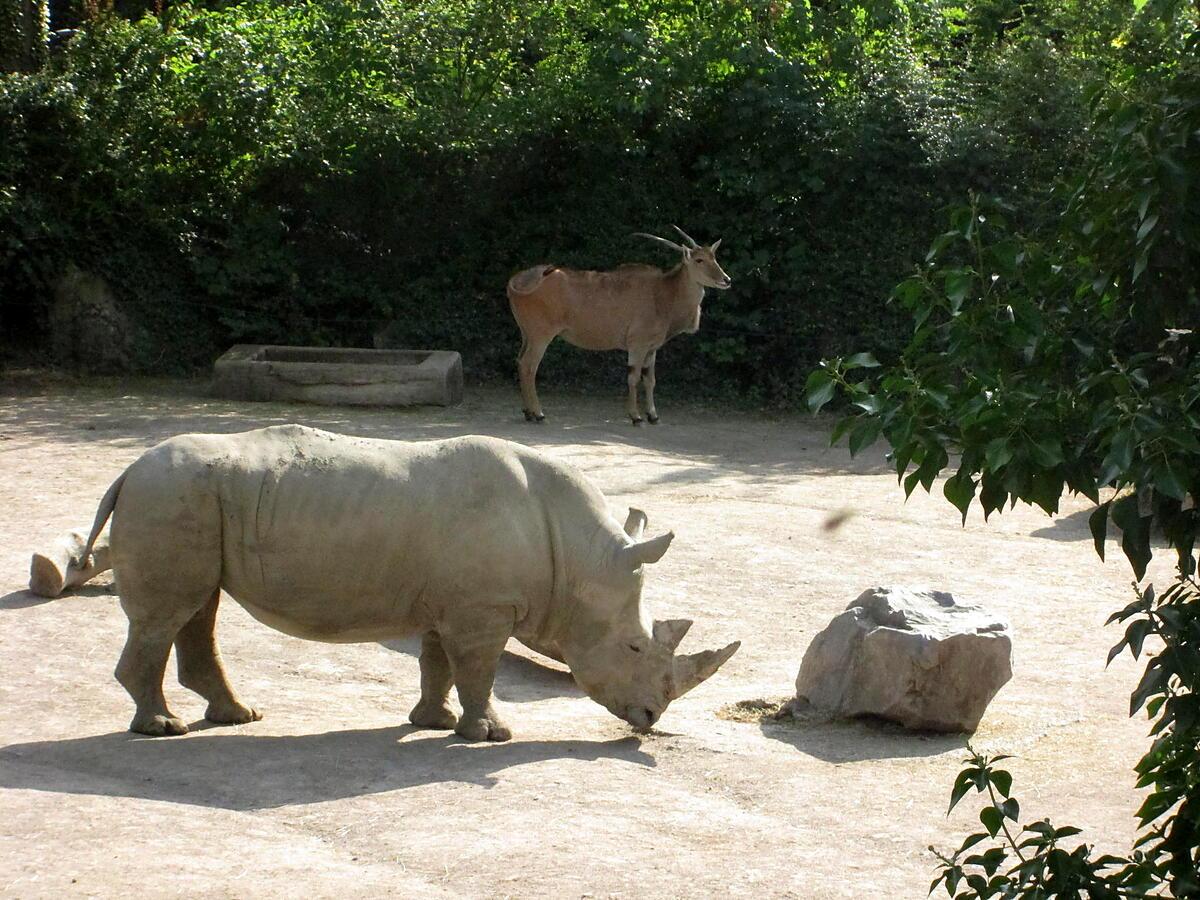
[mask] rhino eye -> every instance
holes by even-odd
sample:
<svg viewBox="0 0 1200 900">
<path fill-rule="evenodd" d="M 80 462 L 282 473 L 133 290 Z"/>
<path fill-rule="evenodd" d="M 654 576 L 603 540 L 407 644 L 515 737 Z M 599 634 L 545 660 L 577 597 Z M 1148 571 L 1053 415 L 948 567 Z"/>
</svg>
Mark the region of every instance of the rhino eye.
<svg viewBox="0 0 1200 900">
<path fill-rule="evenodd" d="M 636 653 L 641 653 L 641 649 L 637 646 L 632 644 L 630 646 L 629 644 L 629 649 Z"/>
</svg>

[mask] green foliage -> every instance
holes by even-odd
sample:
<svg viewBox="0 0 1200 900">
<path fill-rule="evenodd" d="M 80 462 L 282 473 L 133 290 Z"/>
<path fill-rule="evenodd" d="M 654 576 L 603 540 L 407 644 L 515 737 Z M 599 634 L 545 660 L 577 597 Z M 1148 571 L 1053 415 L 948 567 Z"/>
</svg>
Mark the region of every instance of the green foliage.
<svg viewBox="0 0 1200 900">
<path fill-rule="evenodd" d="M 894 352 L 904 341 L 902 316 L 879 302 L 934 225 L 937 208 L 969 187 L 1008 191 L 1038 161 L 1019 219 L 1031 214 L 1065 160 L 1082 153 L 1073 124 L 1082 121 L 1078 84 L 1104 65 L 1071 49 L 1032 50 L 1038 31 L 963 56 L 953 36 L 962 31 L 931 4 L 892 0 L 827 4 L 762 0 L 742 5 L 715 0 L 588 2 L 320 0 L 167 5 L 162 19 L 97 16 L 38 74 L 0 79 L 0 330 L 45 337 L 49 288 L 67 260 L 105 276 L 148 334 L 139 367 L 203 366 L 232 340 L 369 345 L 381 328 L 394 343 L 459 348 L 475 376 L 510 375 L 517 337 L 502 292 L 511 272 L 541 260 L 588 268 L 668 258 L 628 234 L 678 223 L 704 240 L 724 236 L 723 258 L 736 289 L 709 300 L 701 333 L 668 348 L 670 382 L 787 401 L 797 396 L 814 361 L 864 343 Z M 560 349 L 546 369 L 581 373 L 609 361 Z M 1032 128 L 1021 110 L 1034 81 L 1052 87 Z"/>
<path fill-rule="evenodd" d="M 1195 579 L 1200 487 L 1200 211 L 1200 42 L 1195 11 L 1178 4 L 1146 4 L 1124 35 L 1126 64 L 1112 67 L 1112 86 L 1095 97 L 1093 130 L 1100 136 L 1093 161 L 1063 199 L 1061 217 L 1027 235 L 1012 226 L 1013 207 L 1002 200 L 972 195 L 969 205 L 956 209 L 915 274 L 897 286 L 892 299 L 913 317 L 913 335 L 892 366 L 864 368 L 862 355 L 827 359 L 808 379 L 809 406 L 819 409 L 842 393 L 858 410 L 837 423 L 834 442 L 847 435 L 852 454 L 883 434 L 906 494 L 920 485 L 928 491 L 947 468 L 943 494 L 966 517 L 977 500 L 985 518 L 1020 500 L 1054 514 L 1064 491 L 1083 494 L 1098 505 L 1088 521 L 1101 557 L 1110 521 L 1121 528 L 1121 546 L 1139 581 L 1144 577 L 1159 532 L 1175 552 L 1179 578 L 1160 596 L 1147 584 L 1134 602 L 1109 618 L 1127 628 L 1108 660 L 1128 649 L 1136 660 L 1150 636 L 1160 643 L 1131 699 L 1130 715 L 1146 708 L 1154 741 L 1137 767 L 1138 786 L 1152 789 L 1138 813 L 1142 831 L 1129 857 L 1095 856 L 1091 847 L 1068 840 L 1079 832 L 1041 822 L 1021 827 L 1010 774 L 973 751 L 951 794 L 951 808 L 973 787 L 989 801 L 979 816 L 986 831 L 972 835 L 943 864 L 933 886 L 955 897 L 1049 897 L 1200 896 L 1200 584 Z"/>
</svg>

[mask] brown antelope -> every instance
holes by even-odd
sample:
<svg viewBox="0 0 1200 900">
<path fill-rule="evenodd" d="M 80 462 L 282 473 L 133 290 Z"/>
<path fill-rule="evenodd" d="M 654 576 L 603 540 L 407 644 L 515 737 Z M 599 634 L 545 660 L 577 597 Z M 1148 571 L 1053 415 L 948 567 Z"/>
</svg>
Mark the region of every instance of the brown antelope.
<svg viewBox="0 0 1200 900">
<path fill-rule="evenodd" d="M 536 390 L 536 371 L 550 342 L 559 335 L 574 346 L 590 350 L 625 350 L 627 354 L 627 412 L 635 426 L 642 422 L 637 393 L 639 381 L 645 388 L 646 416 L 652 425 L 659 421 L 654 399 L 656 352 L 667 340 L 679 333 L 694 333 L 699 329 L 701 306 L 705 288 L 728 289 L 732 282 L 714 258 L 721 239 L 708 246 L 701 246 L 675 225 L 687 246 L 643 232 L 635 235 L 657 241 L 682 254 L 681 262 L 668 271 L 641 264 L 628 264 L 606 272 L 572 270 L 552 265 L 540 265 L 520 271 L 508 281 L 507 292 L 511 308 L 522 335 L 518 371 L 526 420 L 540 423 L 545 419 Z"/>
</svg>

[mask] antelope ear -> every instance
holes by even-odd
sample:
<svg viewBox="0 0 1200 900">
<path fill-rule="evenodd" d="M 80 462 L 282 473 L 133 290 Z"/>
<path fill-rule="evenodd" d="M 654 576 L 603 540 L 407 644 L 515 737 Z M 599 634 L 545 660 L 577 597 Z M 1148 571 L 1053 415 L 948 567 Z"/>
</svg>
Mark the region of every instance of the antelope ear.
<svg viewBox="0 0 1200 900">
<path fill-rule="evenodd" d="M 692 625 L 692 620 L 686 619 L 675 619 L 671 620 L 655 620 L 653 627 L 653 636 L 656 641 L 672 651 L 676 649 Z"/>
<path fill-rule="evenodd" d="M 636 569 L 645 564 L 651 564 L 657 562 L 665 553 L 674 538 L 673 532 L 668 532 L 657 537 L 631 544 L 621 549 L 620 558 L 631 570 Z"/>
<path fill-rule="evenodd" d="M 640 539 L 648 522 L 647 516 L 642 510 L 630 507 L 624 525 L 624 530 L 626 534 L 635 540 Z"/>
<path fill-rule="evenodd" d="M 723 239 L 719 239 L 711 245 L 710 250 L 711 252 L 715 253 L 720 245 Z"/>
</svg>

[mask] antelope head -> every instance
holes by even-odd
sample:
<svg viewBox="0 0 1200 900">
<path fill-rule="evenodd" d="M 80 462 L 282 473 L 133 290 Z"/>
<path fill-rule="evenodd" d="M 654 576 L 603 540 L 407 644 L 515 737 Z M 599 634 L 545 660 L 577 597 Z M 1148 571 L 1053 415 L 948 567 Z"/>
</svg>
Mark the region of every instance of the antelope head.
<svg viewBox="0 0 1200 900">
<path fill-rule="evenodd" d="M 645 233 L 635 233 L 635 236 L 644 237 L 663 244 L 681 253 L 683 262 L 692 280 L 705 287 L 721 290 L 728 289 L 731 285 L 731 280 L 716 261 L 716 252 L 721 243 L 721 238 L 707 246 L 698 244 L 678 226 L 672 225 L 673 229 L 679 233 L 685 243 L 681 244 L 658 236 Z"/>
</svg>

